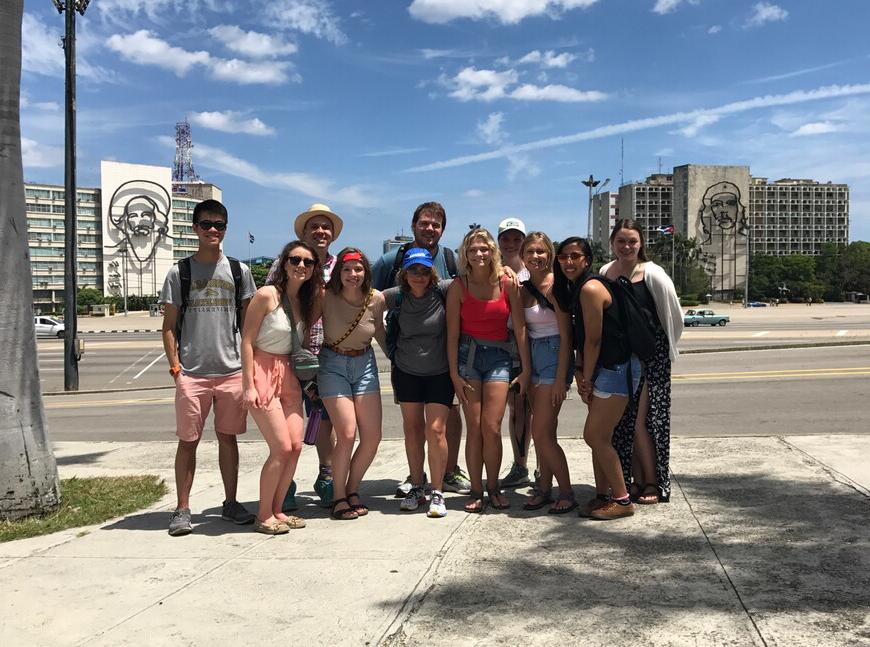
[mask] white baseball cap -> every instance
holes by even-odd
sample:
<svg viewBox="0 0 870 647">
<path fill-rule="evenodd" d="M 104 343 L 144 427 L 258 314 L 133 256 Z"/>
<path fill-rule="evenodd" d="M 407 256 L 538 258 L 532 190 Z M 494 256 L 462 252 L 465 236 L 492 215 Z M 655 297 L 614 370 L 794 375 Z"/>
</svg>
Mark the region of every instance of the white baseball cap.
<svg viewBox="0 0 870 647">
<path fill-rule="evenodd" d="M 512 230 L 516 230 L 525 236 L 527 234 L 525 224 L 517 218 L 506 218 L 499 223 L 498 228 L 498 236 L 500 236 L 507 231 Z"/>
</svg>

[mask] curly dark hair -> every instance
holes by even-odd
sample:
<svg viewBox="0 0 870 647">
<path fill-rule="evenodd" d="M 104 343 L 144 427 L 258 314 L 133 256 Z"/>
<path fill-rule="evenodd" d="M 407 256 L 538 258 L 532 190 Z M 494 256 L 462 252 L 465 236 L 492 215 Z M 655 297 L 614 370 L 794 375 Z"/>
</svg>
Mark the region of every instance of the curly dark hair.
<svg viewBox="0 0 870 647">
<path fill-rule="evenodd" d="M 365 254 L 360 249 L 353 247 L 345 247 L 336 256 L 336 261 L 331 273 L 330 278 L 325 287 L 330 290 L 336 295 L 340 294 L 342 289 L 341 272 L 343 268 L 345 255 L 356 253 L 360 255 L 359 262 L 363 263 L 364 271 L 364 276 L 362 285 L 360 286 L 363 294 L 368 294 L 372 286 L 372 274 L 371 265 Z"/>
<path fill-rule="evenodd" d="M 578 296 L 578 288 L 581 281 L 574 283 L 566 277 L 562 270 L 560 262 L 555 262 L 554 267 L 554 282 L 552 291 L 561 309 L 565 312 L 575 312 Z M 570 245 L 575 244 L 579 246 L 584 254 L 590 259 L 590 270 L 591 268 L 592 250 L 590 244 L 586 239 L 576 236 L 572 236 L 561 241 L 556 248 L 556 256 L 562 252 L 564 248 Z"/>
<path fill-rule="evenodd" d="M 285 267 L 292 250 L 301 248 L 309 252 L 315 260 L 311 277 L 302 284 L 299 291 L 299 296 L 302 316 L 306 331 L 310 330 L 313 323 L 312 316 L 318 293 L 323 287 L 323 274 L 320 259 L 313 247 L 300 240 L 294 240 L 285 245 L 279 257 L 278 265 L 272 283 L 281 295 L 285 294 L 288 277 Z"/>
</svg>

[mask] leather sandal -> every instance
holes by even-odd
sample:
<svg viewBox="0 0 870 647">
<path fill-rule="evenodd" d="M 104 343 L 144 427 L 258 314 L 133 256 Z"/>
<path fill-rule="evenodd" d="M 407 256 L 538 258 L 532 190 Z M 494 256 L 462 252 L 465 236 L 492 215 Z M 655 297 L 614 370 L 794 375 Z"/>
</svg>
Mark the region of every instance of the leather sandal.
<svg viewBox="0 0 870 647">
<path fill-rule="evenodd" d="M 538 510 L 554 502 L 551 491 L 542 492 L 535 489 L 532 495 L 523 506 L 523 510 L 532 511 Z"/>
<path fill-rule="evenodd" d="M 653 484 L 647 484 L 642 489 L 641 495 L 637 497 L 636 502 L 641 505 L 651 505 L 659 503 L 659 490 L 657 486 Z"/>
<path fill-rule="evenodd" d="M 358 516 L 364 516 L 368 514 L 369 508 L 360 502 L 356 504 L 350 504 L 350 499 L 355 498 L 359 500 L 360 498 L 358 493 L 354 492 L 347 495 L 347 499 L 351 509 L 356 512 Z"/>
<path fill-rule="evenodd" d="M 331 518 L 338 520 L 348 520 L 357 519 L 359 515 L 352 507 L 344 508 L 340 510 L 336 510 L 336 506 L 342 503 L 346 503 L 350 505 L 347 498 L 341 498 L 333 501 L 331 513 Z"/>
<path fill-rule="evenodd" d="M 556 500 L 554 506 L 548 510 L 548 514 L 557 515 L 570 513 L 577 508 L 578 504 L 573 493 L 574 492 L 564 495 L 560 494 Z M 561 507 L 557 507 L 559 502 L 569 502 L 569 505 Z"/>
<path fill-rule="evenodd" d="M 300 529 L 306 527 L 306 522 L 301 518 L 297 516 L 293 515 L 289 515 L 284 519 L 278 519 L 283 524 L 290 530 L 296 529 Z"/>
<path fill-rule="evenodd" d="M 474 514 L 478 514 L 483 512 L 486 506 L 486 501 L 483 496 L 483 492 L 476 492 L 472 491 L 469 495 L 469 498 L 465 504 L 464 507 L 465 512 Z"/>
<path fill-rule="evenodd" d="M 498 499 L 493 497 L 505 498 L 503 494 L 498 488 L 493 490 L 487 490 L 489 498 L 490 504 L 495 510 L 505 510 L 510 508 L 510 504 L 509 502 L 501 504 L 498 503 Z"/>
</svg>

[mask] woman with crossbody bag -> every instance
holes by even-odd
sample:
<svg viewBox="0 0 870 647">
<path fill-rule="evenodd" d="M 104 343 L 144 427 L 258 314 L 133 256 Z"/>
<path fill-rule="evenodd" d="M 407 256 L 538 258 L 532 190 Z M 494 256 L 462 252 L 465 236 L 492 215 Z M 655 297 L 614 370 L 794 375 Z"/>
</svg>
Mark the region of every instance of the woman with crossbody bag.
<svg viewBox="0 0 870 647">
<path fill-rule="evenodd" d="M 386 343 L 383 319 L 384 297 L 380 292 L 371 288 L 372 276 L 369 261 L 359 249 L 348 247 L 340 252 L 325 291 L 323 301 L 324 344 L 319 357 L 318 387 L 320 396 L 331 418 L 336 436 L 336 446 L 333 458 L 334 499 L 332 506 L 332 517 L 339 520 L 355 519 L 368 513 L 368 508 L 360 502 L 358 490 L 363 477 L 374 458 L 381 438 L 382 411 L 378 371 L 371 343 L 374 337 L 386 353 Z M 359 444 L 354 452 L 357 428 L 359 432 Z"/>
<path fill-rule="evenodd" d="M 307 338 L 304 333 L 320 316 L 322 293 L 318 255 L 310 246 L 300 241 L 293 241 L 285 246 L 280 256 L 274 283 L 260 288 L 251 300 L 246 313 L 241 341 L 241 351 L 244 406 L 249 410 L 269 447 L 269 455 L 261 471 L 259 507 L 254 529 L 265 534 L 281 534 L 306 525 L 302 519 L 282 513 L 282 505 L 296 468 L 302 445 L 302 396 L 296 368 L 301 372 L 311 368 L 309 356 L 307 366 L 294 345 L 294 340 Z"/>
</svg>

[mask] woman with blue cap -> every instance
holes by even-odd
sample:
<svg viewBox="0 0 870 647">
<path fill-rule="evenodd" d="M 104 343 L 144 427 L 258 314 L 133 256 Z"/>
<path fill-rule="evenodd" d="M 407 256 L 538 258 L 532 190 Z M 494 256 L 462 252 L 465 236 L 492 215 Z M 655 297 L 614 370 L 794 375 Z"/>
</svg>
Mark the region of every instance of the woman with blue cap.
<svg viewBox="0 0 870 647">
<path fill-rule="evenodd" d="M 429 473 L 432 477 L 432 490 L 428 517 L 443 518 L 447 513 L 442 492 L 443 478 L 447 464 L 446 421 L 455 395 L 447 361 L 446 293 L 451 281 L 439 281 L 430 252 L 422 248 L 410 248 L 403 257 L 402 267 L 397 276 L 398 286 L 384 291 L 387 313 L 387 348 L 392 364 L 392 383 L 396 399 L 401 408 L 412 487 L 399 506 L 404 511 L 415 511 L 426 503 L 423 442 L 424 437 L 428 448 Z"/>
</svg>

